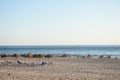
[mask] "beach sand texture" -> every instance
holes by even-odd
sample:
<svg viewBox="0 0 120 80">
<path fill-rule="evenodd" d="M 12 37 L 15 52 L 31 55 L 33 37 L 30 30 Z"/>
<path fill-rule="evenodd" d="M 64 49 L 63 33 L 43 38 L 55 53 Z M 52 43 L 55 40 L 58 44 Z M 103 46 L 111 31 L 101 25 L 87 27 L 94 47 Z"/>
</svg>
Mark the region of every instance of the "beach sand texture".
<svg viewBox="0 0 120 80">
<path fill-rule="evenodd" d="M 120 80 L 120 59 L 103 59 L 83 58 L 66 58 L 59 57 L 55 57 L 51 58 L 44 58 L 39 60 L 41 61 L 45 61 L 49 63 L 53 62 L 50 64 L 42 66 L 34 66 L 28 65 L 30 66 L 22 65 L 16 65 L 18 64 L 10 65 L 0 65 L 0 80 Z M 27 62 L 28 59 L 18 58 L 20 61 L 28 63 Z M 36 60 L 32 58 L 31 57 L 30 61 L 35 62 Z M 3 58 L 2 60 L 1 58 L 0 62 L 4 62 Z"/>
</svg>

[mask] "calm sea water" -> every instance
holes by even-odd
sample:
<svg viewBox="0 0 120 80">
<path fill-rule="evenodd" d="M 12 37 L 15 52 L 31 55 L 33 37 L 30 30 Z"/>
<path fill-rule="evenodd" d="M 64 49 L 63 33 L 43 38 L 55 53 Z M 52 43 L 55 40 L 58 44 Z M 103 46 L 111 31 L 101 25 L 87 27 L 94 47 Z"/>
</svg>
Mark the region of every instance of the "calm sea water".
<svg viewBox="0 0 120 80">
<path fill-rule="evenodd" d="M 96 54 L 96 56 L 103 55 L 108 55 L 120 57 L 120 45 L 118 46 L 119 45 L 115 46 L 116 45 L 112 46 L 104 46 L 106 45 L 102 46 L 94 46 L 96 45 L 92 46 L 88 45 L 90 46 L 71 46 L 73 45 L 69 46 L 60 46 L 56 45 L 58 46 L 0 46 L 0 53 L 7 54 L 15 54 L 13 53 L 22 54 L 30 53 L 35 54 L 68 54 L 83 55 L 90 54 L 95 56 Z"/>
</svg>

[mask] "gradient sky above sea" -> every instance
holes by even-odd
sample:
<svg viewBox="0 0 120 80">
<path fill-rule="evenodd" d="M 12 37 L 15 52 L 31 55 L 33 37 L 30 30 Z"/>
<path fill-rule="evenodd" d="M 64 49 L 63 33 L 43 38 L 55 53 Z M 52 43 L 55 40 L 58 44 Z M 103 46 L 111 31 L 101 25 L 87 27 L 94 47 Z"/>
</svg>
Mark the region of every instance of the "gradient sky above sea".
<svg viewBox="0 0 120 80">
<path fill-rule="evenodd" d="M 120 45 L 120 0 L 0 0 L 0 45 L 85 45 Z"/>
</svg>

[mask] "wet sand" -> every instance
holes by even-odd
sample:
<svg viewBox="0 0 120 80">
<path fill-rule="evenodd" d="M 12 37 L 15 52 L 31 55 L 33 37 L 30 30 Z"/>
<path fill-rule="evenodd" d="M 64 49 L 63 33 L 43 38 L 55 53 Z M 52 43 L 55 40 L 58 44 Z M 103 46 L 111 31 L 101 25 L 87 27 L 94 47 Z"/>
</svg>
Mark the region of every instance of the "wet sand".
<svg viewBox="0 0 120 80">
<path fill-rule="evenodd" d="M 82 58 L 69 58 L 55 57 L 53 58 L 44 58 L 39 60 L 41 61 L 45 61 L 53 64 L 48 64 L 43 66 L 35 65 L 21 65 L 14 62 L 16 61 L 14 60 L 7 59 L 9 60 L 15 63 L 15 64 L 9 65 L 4 65 L 0 64 L 0 80 L 120 80 L 120 59 L 106 59 Z M 18 58 L 20 61 L 28 63 L 28 59 Z M 32 58 L 31 57 L 30 62 L 38 62 L 40 61 Z M 4 62 L 4 60 L 2 59 L 0 59 L 0 62 Z M 7 60 L 6 58 L 5 60 Z"/>
</svg>

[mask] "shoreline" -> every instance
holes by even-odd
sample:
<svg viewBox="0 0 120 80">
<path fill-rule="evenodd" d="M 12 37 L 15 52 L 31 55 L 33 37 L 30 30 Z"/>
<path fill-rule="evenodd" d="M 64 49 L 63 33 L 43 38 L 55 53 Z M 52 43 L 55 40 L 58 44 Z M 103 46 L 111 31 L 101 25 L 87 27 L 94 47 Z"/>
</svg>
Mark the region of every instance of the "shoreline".
<svg viewBox="0 0 120 80">
<path fill-rule="evenodd" d="M 25 55 L 28 55 L 29 54 L 31 55 L 32 58 L 34 55 L 37 55 L 39 57 L 39 55 L 44 56 L 44 57 L 48 55 L 52 57 L 80 57 L 80 58 L 84 58 L 89 55 L 90 56 L 90 58 L 100 58 L 101 56 L 104 56 L 102 58 L 120 59 L 120 55 L 104 55 L 104 54 L 101 54 L 101 55 L 91 55 L 91 54 L 82 55 L 82 54 L 32 54 L 32 53 L 27 53 L 27 54 L 16 54 L 16 53 L 11 53 L 11 54 L 3 54 L 3 53 L 0 54 L 0 58 L 2 58 L 2 55 L 3 57 L 15 57 L 18 56 L 18 57 L 25 57 Z M 15 56 L 15 55 L 17 55 Z M 27 57 L 27 56 L 26 57 Z"/>
</svg>

